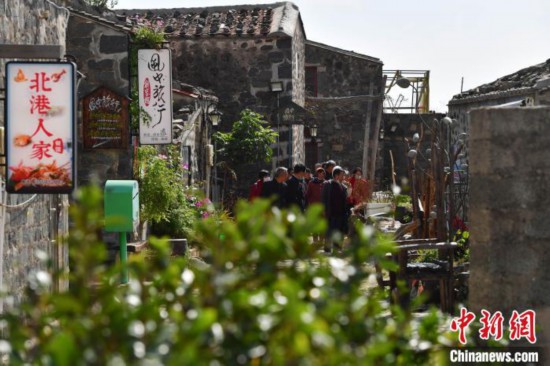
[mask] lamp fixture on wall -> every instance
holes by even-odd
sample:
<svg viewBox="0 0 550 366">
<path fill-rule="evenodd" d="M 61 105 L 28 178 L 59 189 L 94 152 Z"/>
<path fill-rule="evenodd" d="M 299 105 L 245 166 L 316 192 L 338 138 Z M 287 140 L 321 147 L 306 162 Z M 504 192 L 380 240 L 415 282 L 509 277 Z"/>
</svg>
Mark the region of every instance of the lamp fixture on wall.
<svg viewBox="0 0 550 366">
<path fill-rule="evenodd" d="M 281 81 L 271 81 L 270 84 L 270 90 L 273 92 L 282 92 L 283 90 L 283 82 Z"/>
<path fill-rule="evenodd" d="M 212 110 L 214 111 L 209 112 L 208 116 L 213 126 L 218 126 L 221 120 L 222 113 L 220 112 L 216 109 Z"/>
<path fill-rule="evenodd" d="M 310 136 L 314 138 L 317 137 L 317 132 L 318 128 L 316 124 L 314 124 L 309 127 L 310 132 Z"/>
</svg>

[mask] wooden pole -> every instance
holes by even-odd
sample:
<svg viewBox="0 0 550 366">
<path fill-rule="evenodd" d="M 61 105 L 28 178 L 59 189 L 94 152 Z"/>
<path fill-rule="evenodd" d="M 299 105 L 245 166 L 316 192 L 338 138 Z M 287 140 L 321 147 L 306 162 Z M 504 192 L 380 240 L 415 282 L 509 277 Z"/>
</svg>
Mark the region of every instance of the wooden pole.
<svg viewBox="0 0 550 366">
<path fill-rule="evenodd" d="M 375 124 L 373 140 L 372 147 L 372 151 L 370 163 L 368 172 L 363 172 L 366 174 L 368 173 L 368 177 L 370 185 L 374 187 L 375 174 L 376 170 L 376 165 L 378 149 L 380 128 L 382 119 L 383 105 L 383 99 L 378 104 L 378 111 Z M 385 81 L 386 77 L 384 75 L 383 85 L 385 85 Z M 372 187 L 370 190 L 371 194 L 374 189 Z"/>
<path fill-rule="evenodd" d="M 369 165 L 368 163 L 369 155 L 370 130 L 372 110 L 372 102 L 370 99 L 367 103 L 367 108 L 365 122 L 364 141 L 363 146 L 363 150 L 362 169 L 364 174 L 367 174 Z M 369 85 L 369 95 L 372 97 L 374 88 L 374 83 L 372 80 Z"/>
</svg>

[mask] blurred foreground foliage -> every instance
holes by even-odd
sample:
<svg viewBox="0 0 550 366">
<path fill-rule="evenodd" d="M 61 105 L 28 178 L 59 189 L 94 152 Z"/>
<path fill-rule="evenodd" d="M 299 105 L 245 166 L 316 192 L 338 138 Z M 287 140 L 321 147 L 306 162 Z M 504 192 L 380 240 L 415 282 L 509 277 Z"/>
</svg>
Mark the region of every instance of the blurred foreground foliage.
<svg viewBox="0 0 550 366">
<path fill-rule="evenodd" d="M 38 272 L 30 279 L 27 299 L 24 303 L 5 311 L 0 320 L 0 351 L 9 364 L 82 365 L 443 365 L 447 356 L 442 345 L 450 345 L 455 337 L 445 333 L 445 318 L 435 310 L 419 318 L 387 303 L 387 295 L 376 288 L 365 289 L 365 283 L 372 274 L 372 266 L 366 265 L 376 259 L 385 269 L 392 264 L 385 260 L 385 254 L 394 249 L 391 241 L 366 227 L 360 228 L 345 257 L 329 257 L 319 254 L 310 241 L 311 233 L 323 233 L 326 226 L 319 207 L 312 207 L 303 215 L 297 212 L 272 210 L 269 202 L 261 200 L 238 205 L 235 219 L 209 218 L 197 221 L 196 240 L 202 244 L 206 264 L 198 265 L 187 257 L 170 257 L 170 248 L 161 240 L 150 240 L 156 255 L 130 260 L 130 283 L 124 286 L 118 284 L 118 268 L 105 268 L 105 246 L 98 238 L 102 223 L 101 193 L 98 188 L 88 187 L 79 191 L 77 203 L 71 207 L 74 227 L 69 238 L 72 268 L 69 274 Z M 66 276 L 70 278 L 70 289 L 57 294 L 50 289 L 51 283 Z"/>
</svg>

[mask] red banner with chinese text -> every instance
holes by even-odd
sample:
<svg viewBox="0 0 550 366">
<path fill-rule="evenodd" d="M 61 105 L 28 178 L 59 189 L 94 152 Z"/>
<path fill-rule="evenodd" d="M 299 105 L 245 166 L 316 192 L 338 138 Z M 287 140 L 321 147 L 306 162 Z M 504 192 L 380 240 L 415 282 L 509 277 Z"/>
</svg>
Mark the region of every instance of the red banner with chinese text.
<svg viewBox="0 0 550 366">
<path fill-rule="evenodd" d="M 74 187 L 75 173 L 75 132 L 76 100 L 75 91 L 76 69 L 74 63 L 62 62 L 8 62 L 6 66 L 6 131 L 7 191 L 11 193 L 70 193 Z"/>
</svg>

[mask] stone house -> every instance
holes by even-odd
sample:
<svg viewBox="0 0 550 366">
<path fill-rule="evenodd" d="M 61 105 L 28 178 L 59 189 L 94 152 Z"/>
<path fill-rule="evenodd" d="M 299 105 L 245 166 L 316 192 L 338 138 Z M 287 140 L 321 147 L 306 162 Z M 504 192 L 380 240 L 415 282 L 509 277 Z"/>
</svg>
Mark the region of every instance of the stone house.
<svg viewBox="0 0 550 366">
<path fill-rule="evenodd" d="M 68 252 L 66 246 L 58 245 L 59 241 L 68 231 L 68 195 L 52 194 L 29 195 L 25 194 L 5 194 L 5 163 L 1 176 L 0 205 L 0 288 L 8 294 L 8 298 L 0 302 L 0 312 L 6 307 L 19 303 L 24 295 L 25 286 L 30 275 L 46 268 L 46 264 L 41 258 L 40 253 L 47 253 L 51 259 L 55 269 L 67 268 L 68 260 Z M 59 51 L 55 59 L 61 58 L 65 52 L 66 31 L 69 20 L 69 12 L 50 3 L 40 0 L 5 0 L 0 3 L 0 47 L 14 45 L 38 46 L 43 45 L 57 46 Z M 0 58 L 0 125 L 5 126 L 4 114 L 5 100 L 5 63 L 10 61 L 8 52 L 1 51 Z M 53 283 L 54 290 L 64 288 L 67 283 Z"/>
<path fill-rule="evenodd" d="M 378 59 L 307 40 L 298 7 L 288 1 L 266 5 L 247 5 L 185 9 L 119 10 L 119 15 L 126 15 L 129 22 L 151 24 L 167 33 L 173 53 L 174 78 L 210 89 L 219 97 L 220 108 L 224 113 L 222 129 L 229 130 L 232 122 L 237 120 L 241 110 L 249 108 L 264 115 L 280 136 L 272 166 L 281 165 L 288 166 L 298 162 L 304 162 L 311 166 L 316 162 L 328 159 L 335 159 L 350 168 L 357 166 L 374 166 L 370 151 L 376 151 L 377 128 L 380 124 L 384 86 L 382 75 L 382 62 Z M 281 118 L 280 109 L 289 105 L 303 113 L 306 106 L 309 114 L 288 122 Z M 319 136 L 312 139 L 308 126 L 318 124 Z M 270 89 L 273 82 L 282 82 L 281 90 Z M 266 168 L 260 163 L 250 164 L 252 169 Z"/>
<path fill-rule="evenodd" d="M 317 138 L 308 137 L 306 145 L 307 156 L 306 163 L 312 167 L 315 163 L 331 159 L 349 170 L 360 166 L 373 182 L 376 156 L 372 151 L 377 151 L 378 131 L 381 121 L 385 84 L 382 75 L 383 64 L 380 59 L 307 40 L 305 73 L 306 79 L 306 102 L 307 108 L 318 127 Z"/>
<path fill-rule="evenodd" d="M 448 104 L 450 117 L 455 121 L 453 125 L 453 141 L 464 140 L 465 144 L 460 162 L 464 172 L 468 172 L 469 156 L 469 143 L 472 139 L 470 132 L 470 111 L 485 107 L 518 107 L 550 105 L 550 59 L 542 63 L 525 68 L 509 75 L 504 76 L 492 82 L 455 95 Z M 465 199 L 465 211 L 463 215 L 468 220 L 469 194 L 467 193 Z"/>
<path fill-rule="evenodd" d="M 469 132 L 469 112 L 477 108 L 499 106 L 503 107 L 508 106 L 519 106 L 550 105 L 550 60 L 542 63 L 525 68 L 509 75 L 504 76 L 490 83 L 482 85 L 456 95 L 448 103 L 450 117 L 457 120 L 457 125 L 453 132 L 456 135 Z"/>
<path fill-rule="evenodd" d="M 232 122 L 237 121 L 241 110 L 248 108 L 265 115 L 272 126 L 276 125 L 278 103 L 289 100 L 300 106 L 305 104 L 304 71 L 305 49 L 305 33 L 298 9 L 293 3 L 284 2 L 268 5 L 251 5 L 180 9 L 120 10 L 118 15 L 126 15 L 128 20 L 134 24 L 152 24 L 165 32 L 173 52 L 173 78 L 189 84 L 197 85 L 213 91 L 219 99 L 220 107 L 224 114 L 221 129 L 229 130 Z M 303 126 L 293 125 L 280 127 L 280 141 L 282 154 L 279 163 L 286 164 L 304 161 Z M 280 92 L 271 91 L 270 86 L 271 81 L 281 81 L 283 86 Z M 289 140 L 293 145 L 288 148 Z"/>
<path fill-rule="evenodd" d="M 108 13 L 97 15 L 94 9 L 75 2 L 75 7 L 70 7 L 71 15 L 69 20 L 67 40 L 67 52 L 74 60 L 83 76 L 78 85 L 78 96 L 80 101 L 99 87 L 105 87 L 125 98 L 129 99 L 132 94 L 131 78 L 136 78 L 131 73 L 129 58 L 131 50 L 131 36 L 133 29 L 129 25 L 117 23 L 114 14 Z M 184 157 L 189 160 L 190 180 L 204 180 L 209 167 L 205 166 L 205 151 L 199 147 L 209 144 L 208 124 L 196 122 L 198 117 L 204 117 L 206 108 L 214 108 L 218 99 L 204 89 L 186 84 L 182 89 L 178 82 L 174 82 L 173 97 L 173 114 L 180 119 L 184 116 L 186 125 L 193 127 L 186 130 L 184 136 L 180 136 L 181 129 L 175 128 L 174 137 L 181 146 Z M 87 129 L 82 118 L 79 119 L 79 168 L 78 175 L 80 185 L 94 182 L 102 184 L 109 179 L 133 179 L 133 163 L 138 143 L 136 123 L 129 115 L 126 128 L 121 131 L 123 139 L 130 142 L 119 146 L 113 146 L 93 148 L 85 145 L 85 140 Z M 193 113 L 179 115 L 177 111 L 184 106 L 193 106 Z M 80 108 L 81 112 L 86 107 L 81 103 Z M 188 152 L 183 146 L 190 148 Z"/>
</svg>

